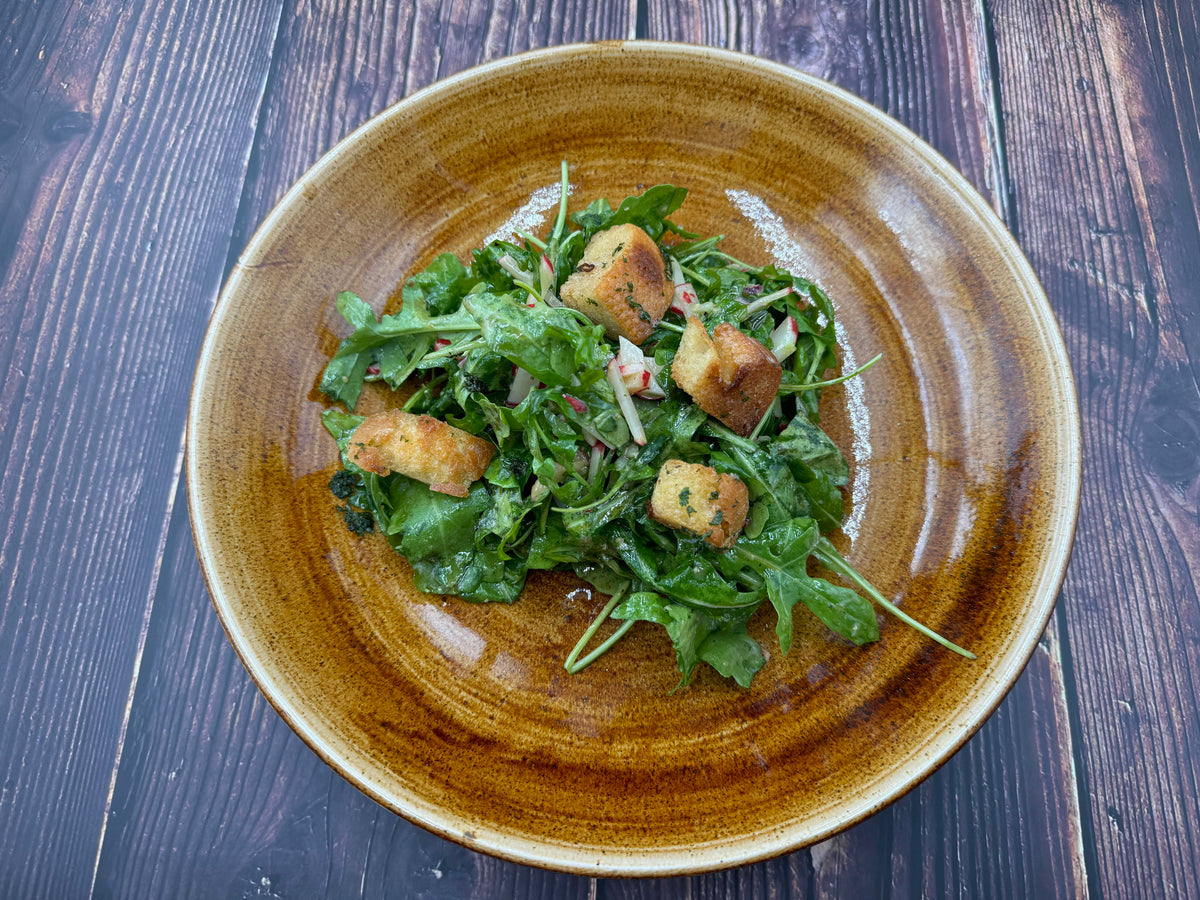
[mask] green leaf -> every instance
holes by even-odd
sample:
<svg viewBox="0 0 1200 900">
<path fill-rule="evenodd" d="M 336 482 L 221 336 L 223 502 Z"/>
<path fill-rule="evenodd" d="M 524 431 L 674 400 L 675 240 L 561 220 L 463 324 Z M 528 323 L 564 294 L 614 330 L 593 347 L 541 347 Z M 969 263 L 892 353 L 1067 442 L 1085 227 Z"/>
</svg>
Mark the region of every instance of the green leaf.
<svg viewBox="0 0 1200 900">
<path fill-rule="evenodd" d="M 879 637 L 878 623 L 874 609 L 868 600 L 849 588 L 834 585 L 822 579 L 807 577 L 798 579 L 799 598 L 817 617 L 833 631 L 857 645 L 877 641 Z"/>
<path fill-rule="evenodd" d="M 461 310 L 443 316 L 431 317 L 427 314 L 424 302 L 419 299 L 404 304 L 399 312 L 376 321 L 372 310 L 363 300 L 348 292 L 343 292 L 338 299 L 338 308 L 348 323 L 355 329 L 351 335 L 342 340 L 337 351 L 325 368 L 319 386 L 321 391 L 352 410 L 360 396 L 367 369 L 373 363 L 381 363 L 381 373 L 394 389 L 413 371 L 435 335 L 442 333 L 458 334 L 478 331 L 478 325 L 468 312 Z"/>
<path fill-rule="evenodd" d="M 699 651 L 700 659 L 710 665 L 722 676 L 734 679 L 742 688 L 748 688 L 754 676 L 766 662 L 760 645 L 749 636 L 744 625 L 715 630 L 706 637 Z"/>
<path fill-rule="evenodd" d="M 662 184 L 650 188 L 642 194 L 626 198 L 615 211 L 605 199 L 594 201 L 586 209 L 572 216 L 572 220 L 583 229 L 586 237 L 590 238 L 595 232 L 622 224 L 634 224 L 642 228 L 656 241 L 660 240 L 667 227 L 666 218 L 680 207 L 687 195 L 687 190 L 667 184 Z"/>
<path fill-rule="evenodd" d="M 450 555 L 474 548 L 476 528 L 483 514 L 490 506 L 491 500 L 488 490 L 481 482 L 475 482 L 466 498 L 459 498 L 430 490 L 428 486 L 410 479 L 403 499 L 398 501 L 389 530 L 404 533 L 399 552 L 411 560 Z"/>
<path fill-rule="evenodd" d="M 321 413 L 321 422 L 337 443 L 340 451 L 344 454 L 347 450 L 349 439 L 353 433 L 364 420 L 365 417 L 342 412 L 335 408 L 328 408 Z"/>
<path fill-rule="evenodd" d="M 725 677 L 732 677 L 743 687 L 748 687 L 755 673 L 761 669 L 765 661 L 761 648 L 746 632 L 746 623 L 754 610 L 748 609 L 715 611 L 699 609 L 671 602 L 655 592 L 636 592 L 618 605 L 611 614 L 614 619 L 648 621 L 664 626 L 676 651 L 677 666 L 682 676 L 681 685 L 688 683 L 700 661 L 706 662 Z"/>
<path fill-rule="evenodd" d="M 613 354 L 603 341 L 603 327 L 582 324 L 573 312 L 564 308 L 528 307 L 506 295 L 474 293 L 464 299 L 464 306 L 476 319 L 490 350 L 525 370 L 547 385 L 567 389 L 575 386 L 574 382 L 586 379 L 583 386 L 603 379 L 603 367 Z"/>
<path fill-rule="evenodd" d="M 820 536 L 813 519 L 797 518 L 786 523 L 767 528 L 756 538 L 743 537 L 738 540 L 729 556 L 761 574 L 766 584 L 767 594 L 777 613 L 777 635 L 782 653 L 786 654 L 791 646 L 793 625 L 791 609 L 801 598 L 800 581 L 806 578 L 807 561 Z"/>
<path fill-rule="evenodd" d="M 474 282 L 467 269 L 453 253 L 442 253 L 428 267 L 408 280 L 402 291 L 403 305 L 408 306 L 418 302 L 423 303 L 427 312 L 436 316 L 453 312 L 457 309 L 463 296 Z"/>
<path fill-rule="evenodd" d="M 849 479 L 849 468 L 845 458 L 835 443 L 816 425 L 811 422 L 805 414 L 801 413 L 794 417 L 784 430 L 771 444 L 772 455 L 780 457 L 788 461 L 802 463 L 807 469 L 822 472 L 833 485 L 840 487 L 846 485 Z"/>
</svg>

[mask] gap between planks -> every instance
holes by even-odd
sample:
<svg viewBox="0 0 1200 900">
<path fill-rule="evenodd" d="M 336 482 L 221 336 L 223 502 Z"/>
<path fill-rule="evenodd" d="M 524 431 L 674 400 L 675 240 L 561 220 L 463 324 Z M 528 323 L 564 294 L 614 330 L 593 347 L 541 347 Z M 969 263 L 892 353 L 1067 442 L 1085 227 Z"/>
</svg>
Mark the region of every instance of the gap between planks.
<svg viewBox="0 0 1200 900">
<path fill-rule="evenodd" d="M 187 428 L 185 419 L 180 432 L 177 453 L 155 557 L 155 561 L 148 588 L 144 611 L 137 641 L 128 693 L 123 710 L 110 779 L 105 799 L 88 895 L 93 898 L 103 855 L 107 825 L 111 812 L 147 640 L 175 506 L 180 492 L 182 471 L 186 449 Z M 282 24 L 283 3 L 279 3 L 270 36 L 270 56 L 253 110 L 255 126 L 254 137 L 249 143 L 242 167 L 242 176 L 245 183 L 253 152 L 261 131 L 261 118 L 263 104 L 272 72 L 272 66 Z M 244 201 L 245 192 L 243 184 L 242 196 L 231 222 L 229 248 L 225 257 L 234 252 L 232 222 L 236 222 Z M 225 276 L 222 272 L 221 280 L 210 294 L 214 308 Z"/>
<path fill-rule="evenodd" d="M 1080 720 L 1067 690 L 1067 674 L 1071 655 L 1065 623 L 1065 613 L 1060 601 L 1047 624 L 1046 632 L 1034 652 L 1046 652 L 1051 667 L 1056 719 L 1066 722 L 1067 746 L 1058 748 L 1070 781 L 1068 820 L 1072 834 L 1071 847 L 1073 876 L 1083 898 L 1090 894 L 1090 879 L 1084 836 L 1082 811 L 1086 803 L 1080 783 L 1076 748 L 1082 743 Z M 988 0 L 975 0 L 976 12 L 984 38 L 986 69 L 978 74 L 989 82 L 986 97 L 988 140 L 996 182 L 993 194 L 993 207 L 1014 238 L 1018 241 L 1019 227 L 1015 190 L 1008 167 L 1006 133 L 1003 117 L 1003 101 L 999 45 Z M 1068 661 L 1064 665 L 1064 653 Z"/>
</svg>

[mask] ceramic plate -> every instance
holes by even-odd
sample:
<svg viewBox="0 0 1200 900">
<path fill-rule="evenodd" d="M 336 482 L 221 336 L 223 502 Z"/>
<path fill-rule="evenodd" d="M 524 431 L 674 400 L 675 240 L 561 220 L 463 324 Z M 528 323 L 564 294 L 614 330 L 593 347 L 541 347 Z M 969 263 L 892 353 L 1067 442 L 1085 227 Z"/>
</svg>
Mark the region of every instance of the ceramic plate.
<svg viewBox="0 0 1200 900">
<path fill-rule="evenodd" d="M 943 159 L 903 127 L 844 91 L 784 67 L 718 50 L 638 42 L 562 48 L 501 60 L 441 82 L 381 114 L 338 145 L 285 196 L 242 254 L 217 305 L 198 365 L 189 416 L 187 486 L 196 544 L 217 612 L 250 674 L 292 728 L 335 769 L 385 806 L 453 841 L 516 861 L 581 873 L 638 875 L 695 872 L 746 863 L 816 842 L 874 812 L 918 783 L 970 736 L 1017 678 L 1046 624 L 1067 562 L 1079 495 L 1078 416 L 1069 367 L 1053 316 L 1028 264 L 987 205 Z M 909 612 L 979 656 L 969 663 L 887 618 L 879 642 L 856 650 L 799 614 L 791 653 L 780 655 L 768 609 L 750 624 L 770 658 L 747 691 L 702 668 L 689 688 L 672 693 L 678 677 L 667 638 L 647 624 L 581 675 L 567 676 L 562 661 L 604 600 L 569 575 L 534 577 L 516 605 L 476 605 L 414 591 L 409 570 L 378 535 L 357 539 L 345 529 L 328 488 L 337 450 L 319 423 L 318 374 L 346 330 L 333 305 L 338 290 L 353 289 L 382 311 L 406 276 L 445 250 L 464 255 L 493 235 L 543 227 L 553 216 L 560 159 L 569 160 L 573 208 L 668 181 L 691 191 L 677 221 L 687 229 L 726 234 L 728 251 L 745 260 L 781 263 L 823 284 L 838 308 L 847 365 L 884 353 L 867 375 L 825 395 L 823 420 L 852 463 L 847 522 L 838 542 L 850 562 Z"/>
</svg>

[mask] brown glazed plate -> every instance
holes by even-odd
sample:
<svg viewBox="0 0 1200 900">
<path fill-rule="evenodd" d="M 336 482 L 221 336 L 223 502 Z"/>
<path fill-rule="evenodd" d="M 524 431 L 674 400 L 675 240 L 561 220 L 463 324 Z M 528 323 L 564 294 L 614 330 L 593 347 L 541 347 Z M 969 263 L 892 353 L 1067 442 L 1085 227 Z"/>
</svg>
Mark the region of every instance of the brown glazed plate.
<svg viewBox="0 0 1200 900">
<path fill-rule="evenodd" d="M 198 363 L 188 421 L 187 488 L 196 545 L 218 614 L 251 676 L 290 726 L 335 769 L 383 805 L 448 839 L 510 860 L 585 874 L 642 875 L 698 872 L 755 861 L 819 841 L 873 813 L 920 782 L 972 735 L 1017 678 L 1047 623 L 1068 559 L 1079 498 L 1079 423 L 1069 364 L 1051 310 L 1025 258 L 990 209 L 961 176 L 917 137 L 858 98 L 782 66 L 715 49 L 639 42 L 566 47 L 500 60 L 435 84 L 371 120 L 332 150 L 286 195 L 241 255 L 218 302 Z M 852 564 L 909 612 L 979 656 L 969 663 L 886 617 L 878 643 L 856 649 L 798 613 L 794 647 L 781 656 L 769 608 L 750 623 L 769 660 L 747 691 L 702 667 L 690 687 L 671 693 L 678 676 L 667 637 L 645 624 L 584 673 L 568 676 L 562 661 L 604 601 L 569 574 L 532 578 L 517 604 L 477 605 L 414 591 L 408 566 L 377 535 L 356 539 L 342 524 L 327 486 L 337 451 L 318 420 L 325 403 L 314 385 L 345 329 L 334 307 L 338 290 L 353 289 L 381 311 L 407 276 L 445 250 L 464 256 L 493 235 L 544 227 L 553 215 L 560 159 L 569 160 L 573 210 L 602 195 L 615 201 L 662 181 L 691 192 L 676 220 L 691 231 L 726 234 L 728 252 L 746 260 L 776 261 L 823 284 L 839 311 L 846 365 L 884 353 L 874 369 L 823 398 L 823 421 L 852 463 L 847 523 L 837 542 Z"/>
</svg>

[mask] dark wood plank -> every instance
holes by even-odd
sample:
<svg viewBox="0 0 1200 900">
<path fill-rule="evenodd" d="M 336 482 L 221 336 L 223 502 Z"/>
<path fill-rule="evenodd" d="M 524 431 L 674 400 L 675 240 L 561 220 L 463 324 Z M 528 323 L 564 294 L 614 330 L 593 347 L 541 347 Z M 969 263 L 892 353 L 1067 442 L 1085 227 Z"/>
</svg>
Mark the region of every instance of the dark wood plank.
<svg viewBox="0 0 1200 900">
<path fill-rule="evenodd" d="M 811 869 L 814 896 L 1077 896 L 1086 889 L 1064 678 L 1054 622 L 1029 668 L 999 710 L 964 749 L 916 791 L 872 819 L 801 856 L 790 865 L 797 873 Z M 900 0 L 865 5 L 681 2 L 652 5 L 650 36 L 688 39 L 752 52 L 833 81 L 895 116 L 928 141 L 970 179 L 1011 226 L 1013 186 L 1005 169 L 1003 123 L 998 117 L 988 19 L 982 7 Z"/>
<path fill-rule="evenodd" d="M 257 3 L 235 18 L 222 5 L 97 3 L 4 4 L 0 69 L 0 438 L 0 581 L 6 592 L 0 611 L 0 721 L 0 896 L 86 896 L 92 875 L 177 476 L 191 367 L 223 268 L 279 7 Z"/>
<path fill-rule="evenodd" d="M 1060 317 L 1079 386 L 1084 436 L 1084 488 L 1079 531 L 1064 593 L 1062 638 L 1073 679 L 1073 715 L 1083 736 L 1077 750 L 1091 887 L 1098 896 L 1200 896 L 1200 660 L 1197 653 L 1200 618 L 1195 572 L 1200 571 L 1200 532 L 1196 527 L 1200 494 L 1200 316 L 1196 288 L 1200 274 L 1200 212 L 1196 179 L 1200 166 L 1199 78 L 1200 28 L 1195 5 L 1150 0 L 1142 4 L 1069 3 L 1046 9 L 999 2 L 995 15 L 1010 168 L 1016 182 L 1020 237 Z"/>
<path fill-rule="evenodd" d="M 587 898 L 589 880 L 539 871 L 495 860 L 445 841 L 388 812 L 341 778 L 293 734 L 250 681 L 224 634 L 201 578 L 182 496 L 177 503 L 165 552 L 159 598 L 171 614 L 153 614 L 121 770 L 95 886 L 95 897 L 417 897 L 428 900 L 499 896 Z"/>
<path fill-rule="evenodd" d="M 177 507 L 164 567 L 165 576 L 157 594 L 108 829 L 97 876 L 97 895 L 396 897 L 588 897 L 593 888 L 588 879 L 558 875 L 495 860 L 436 838 L 367 800 L 308 751 L 258 693 L 231 650 L 211 607 L 195 561 L 187 521 Z M 629 28 L 630 4 L 592 2 L 535 10 L 508 3 L 326 3 L 286 4 L 233 246 L 234 254 L 290 184 L 338 139 L 383 107 L 432 81 L 492 57 L 552 42 L 623 36 Z"/>
</svg>

